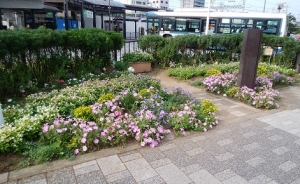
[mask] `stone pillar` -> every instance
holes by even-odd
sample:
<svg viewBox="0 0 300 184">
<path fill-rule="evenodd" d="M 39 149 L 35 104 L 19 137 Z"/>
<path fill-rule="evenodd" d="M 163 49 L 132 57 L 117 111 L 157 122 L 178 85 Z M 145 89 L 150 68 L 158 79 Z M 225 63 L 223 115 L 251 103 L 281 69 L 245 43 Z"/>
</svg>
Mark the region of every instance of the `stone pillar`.
<svg viewBox="0 0 300 184">
<path fill-rule="evenodd" d="M 69 22 L 68 9 L 68 1 L 66 1 L 65 6 L 65 29 L 68 30 L 69 28 Z"/>
<path fill-rule="evenodd" d="M 296 68 L 297 73 L 300 73 L 300 53 L 297 54 Z"/>
<path fill-rule="evenodd" d="M 84 4 L 82 1 L 81 6 L 81 28 L 85 28 L 85 24 L 84 15 Z"/>
<path fill-rule="evenodd" d="M 249 88 L 254 89 L 258 64 L 258 62 L 260 55 L 261 46 L 262 34 L 262 30 L 258 29 L 245 29 L 244 32 L 243 41 L 242 46 L 240 63 L 239 67 L 238 82 L 237 82 L 239 87 L 247 86 Z"/>
</svg>

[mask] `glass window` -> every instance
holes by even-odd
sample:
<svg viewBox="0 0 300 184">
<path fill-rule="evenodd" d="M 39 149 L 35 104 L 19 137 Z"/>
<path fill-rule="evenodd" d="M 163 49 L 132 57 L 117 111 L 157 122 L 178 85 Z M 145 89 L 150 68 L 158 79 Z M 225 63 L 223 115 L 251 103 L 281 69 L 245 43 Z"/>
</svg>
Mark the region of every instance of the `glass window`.
<svg viewBox="0 0 300 184">
<path fill-rule="evenodd" d="M 163 3 L 163 1 L 160 2 Z"/>
<path fill-rule="evenodd" d="M 168 1 L 164 2 L 167 4 L 168 4 Z"/>
<path fill-rule="evenodd" d="M 230 23 L 230 19 L 223 19 L 222 18 L 221 23 Z"/>
<path fill-rule="evenodd" d="M 154 18 L 156 19 L 150 18 L 152 19 L 147 19 L 148 23 L 147 27 L 148 29 L 148 34 L 158 34 L 159 24 L 159 19 Z"/>
<path fill-rule="evenodd" d="M 186 31 L 186 19 L 176 19 L 176 31 Z"/>
<path fill-rule="evenodd" d="M 163 23 L 162 27 L 163 27 L 165 31 L 174 31 L 175 29 L 175 18 L 171 17 L 169 18 L 163 18 L 162 21 L 162 25 Z"/>
</svg>

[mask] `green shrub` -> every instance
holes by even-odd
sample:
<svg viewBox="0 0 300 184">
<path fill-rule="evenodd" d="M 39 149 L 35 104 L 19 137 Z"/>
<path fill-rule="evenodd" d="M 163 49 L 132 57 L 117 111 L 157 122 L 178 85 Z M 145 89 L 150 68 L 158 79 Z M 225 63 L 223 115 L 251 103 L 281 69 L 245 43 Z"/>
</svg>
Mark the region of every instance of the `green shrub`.
<svg viewBox="0 0 300 184">
<path fill-rule="evenodd" d="M 231 88 L 226 92 L 227 96 L 232 97 L 230 98 L 234 98 L 237 93 L 239 92 L 240 88 L 238 87 L 233 87 Z"/>
<path fill-rule="evenodd" d="M 207 71 L 205 75 L 207 78 L 207 76 L 218 75 L 222 74 L 221 71 L 220 71 L 216 69 L 211 69 L 207 70 Z"/>
<path fill-rule="evenodd" d="M 109 93 L 101 95 L 99 99 L 98 100 L 99 104 L 100 103 L 111 100 L 115 98 L 115 94 L 114 96 L 112 93 Z"/>
<path fill-rule="evenodd" d="M 83 106 L 76 108 L 74 111 L 74 115 L 77 119 L 78 118 L 85 120 L 91 120 L 92 114 L 92 108 L 88 106 Z"/>
</svg>

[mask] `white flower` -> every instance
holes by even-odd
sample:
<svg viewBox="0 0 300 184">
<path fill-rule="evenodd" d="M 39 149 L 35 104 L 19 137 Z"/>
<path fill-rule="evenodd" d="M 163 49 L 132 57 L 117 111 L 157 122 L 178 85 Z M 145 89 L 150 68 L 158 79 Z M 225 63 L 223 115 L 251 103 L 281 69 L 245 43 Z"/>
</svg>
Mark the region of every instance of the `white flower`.
<svg viewBox="0 0 300 184">
<path fill-rule="evenodd" d="M 224 97 L 228 96 L 226 95 L 228 94 L 223 94 Z"/>
<path fill-rule="evenodd" d="M 8 99 L 7 102 L 12 102 L 12 99 Z"/>
</svg>

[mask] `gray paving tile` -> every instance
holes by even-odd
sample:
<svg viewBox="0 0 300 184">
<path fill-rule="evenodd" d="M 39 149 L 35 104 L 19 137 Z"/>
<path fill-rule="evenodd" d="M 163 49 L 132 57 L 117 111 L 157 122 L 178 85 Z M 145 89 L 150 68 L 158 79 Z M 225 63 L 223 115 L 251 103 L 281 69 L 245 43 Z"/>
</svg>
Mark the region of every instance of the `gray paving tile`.
<svg viewBox="0 0 300 184">
<path fill-rule="evenodd" d="M 232 130 L 228 128 L 220 130 L 218 130 L 217 133 L 221 134 L 225 134 L 231 132 Z"/>
<path fill-rule="evenodd" d="M 278 135 L 274 135 L 267 138 L 270 140 L 273 141 L 281 140 L 283 137 Z"/>
<path fill-rule="evenodd" d="M 197 164 L 194 164 L 181 168 L 182 172 L 186 174 L 187 175 L 191 174 L 192 173 L 196 172 L 202 169 L 203 168 L 200 164 L 196 163 Z"/>
<path fill-rule="evenodd" d="M 195 159 L 195 157 L 187 155 L 186 152 L 179 148 L 173 148 L 175 149 L 168 150 L 163 153 L 176 165 L 181 168 L 184 167 L 188 166 L 195 163 L 194 157 Z"/>
<path fill-rule="evenodd" d="M 156 160 L 148 163 L 150 163 L 150 164 L 154 169 L 168 164 L 172 162 L 169 158 L 163 158 L 158 160 Z"/>
<path fill-rule="evenodd" d="M 234 176 L 222 182 L 224 184 L 248 184 L 248 182 L 240 176 Z"/>
<path fill-rule="evenodd" d="M 254 178 L 249 181 L 250 184 L 265 184 L 272 181 L 272 179 L 262 174 L 263 175 L 260 175 Z"/>
<path fill-rule="evenodd" d="M 191 139 L 183 138 L 179 138 L 181 139 L 175 139 L 177 140 L 173 141 L 177 146 L 179 148 L 185 151 L 187 151 L 198 148 L 199 147 L 197 143 L 192 142 Z"/>
<path fill-rule="evenodd" d="M 126 178 L 116 181 L 108 183 L 110 184 L 136 184 L 136 182 L 133 177 L 132 178 L 131 176 Z"/>
<path fill-rule="evenodd" d="M 199 142 L 204 140 L 207 139 L 205 136 L 201 135 L 194 137 L 191 139 L 193 142 Z"/>
<path fill-rule="evenodd" d="M 8 178 L 8 172 L 4 172 L 6 173 L 1 173 L 0 176 L 0 183 L 2 183 L 7 182 Z"/>
<path fill-rule="evenodd" d="M 201 148 L 197 148 L 193 149 L 185 152 L 190 156 L 192 156 L 197 155 L 204 152 L 204 151 L 206 151 Z"/>
<path fill-rule="evenodd" d="M 249 151 L 254 150 L 260 148 L 260 145 L 257 143 L 256 142 L 243 146 L 244 149 Z"/>
<path fill-rule="evenodd" d="M 18 184 L 47 184 L 46 178 L 46 174 L 39 174 L 31 177 L 25 178 L 24 178 L 18 181 Z"/>
<path fill-rule="evenodd" d="M 98 159 L 97 158 L 97 162 L 100 167 L 101 170 L 104 175 L 108 175 L 122 171 L 126 169 L 124 165 L 121 161 L 119 157 L 117 155 L 113 155 L 111 156 L 106 157 Z"/>
<path fill-rule="evenodd" d="M 139 153 L 132 153 L 132 154 L 120 156 L 119 154 L 119 156 L 122 162 L 126 162 L 140 158 L 142 158 L 142 155 Z"/>
<path fill-rule="evenodd" d="M 141 149 L 138 151 L 142 154 L 143 158 L 144 158 L 149 162 L 161 159 L 166 157 L 164 153 L 161 151 L 159 150 L 161 149 L 154 149 L 147 147 Z"/>
<path fill-rule="evenodd" d="M 77 183 L 80 184 L 100 184 L 100 183 L 102 184 L 107 183 L 104 176 L 103 175 L 100 171 L 101 170 L 95 170 L 97 171 L 90 172 L 77 176 Z"/>
<path fill-rule="evenodd" d="M 220 161 L 223 161 L 228 160 L 234 157 L 234 155 L 232 153 L 228 152 L 225 153 L 217 156 L 216 155 L 216 159 Z"/>
<path fill-rule="evenodd" d="M 156 172 L 144 158 L 138 158 L 140 159 L 133 160 L 125 163 L 125 164 L 129 171 L 137 182 L 141 181 L 155 176 L 158 175 Z"/>
<path fill-rule="evenodd" d="M 297 144 L 300 145 L 300 139 L 297 140 L 293 142 Z"/>
<path fill-rule="evenodd" d="M 290 171 L 291 170 L 296 167 L 298 166 L 294 163 L 290 161 L 288 161 L 284 163 L 278 166 L 278 167 L 286 172 Z"/>
<path fill-rule="evenodd" d="M 271 181 L 266 184 L 278 184 L 278 183 L 274 181 Z M 295 184 L 296 184 L 296 183 L 295 182 Z"/>
<path fill-rule="evenodd" d="M 292 184 L 299 184 L 300 182 L 300 178 L 296 180 L 291 183 Z"/>
<path fill-rule="evenodd" d="M 109 182 L 113 182 L 119 180 L 124 179 L 131 176 L 131 175 L 128 170 L 122 170 L 124 171 L 120 171 L 120 172 L 105 176 L 105 177 L 108 183 Z"/>
<path fill-rule="evenodd" d="M 235 174 L 231 169 L 227 169 L 225 170 L 215 174 L 214 176 L 220 181 L 223 181 L 230 178 L 234 176 L 237 176 L 236 172 Z"/>
<path fill-rule="evenodd" d="M 279 155 L 281 155 L 289 151 L 289 149 L 283 146 L 280 147 L 272 150 L 273 152 Z"/>
<path fill-rule="evenodd" d="M 138 183 L 141 184 L 162 184 L 167 183 L 163 180 L 164 179 L 159 176 L 155 176 L 155 177 L 150 178 L 142 181 Z"/>
<path fill-rule="evenodd" d="M 19 182 L 16 180 L 14 181 L 10 181 L 5 184 L 17 184 Z"/>
<path fill-rule="evenodd" d="M 92 161 L 91 161 L 80 164 L 73 166 L 74 171 L 76 176 L 84 174 L 98 170 L 99 170 L 99 167 L 96 161 L 94 160 Z"/>
<path fill-rule="evenodd" d="M 243 134 L 243 136 L 247 138 L 250 137 L 257 135 L 258 134 L 252 131 L 249 132 Z"/>
<path fill-rule="evenodd" d="M 68 184 L 72 184 L 76 183 L 76 180 L 75 175 L 73 171 L 72 167 L 68 167 L 66 168 L 65 168 L 50 172 L 47 173 L 47 176 L 48 184 L 57 184 L 61 183 Z"/>
<path fill-rule="evenodd" d="M 168 143 L 170 144 L 166 144 L 158 147 L 161 151 L 164 151 L 172 149 L 177 147 L 178 146 L 173 143 Z"/>
<path fill-rule="evenodd" d="M 265 160 L 259 157 L 256 157 L 252 158 L 246 161 L 245 162 L 254 167 L 255 167 L 261 164 L 265 163 Z"/>
<path fill-rule="evenodd" d="M 223 184 L 210 173 L 207 170 L 203 169 L 201 170 L 196 172 L 189 175 L 189 179 L 190 177 L 192 181 L 196 184 Z"/>
<path fill-rule="evenodd" d="M 229 139 L 224 139 L 226 140 L 219 141 L 216 143 L 220 146 L 224 146 L 232 143 L 233 141 Z"/>
<path fill-rule="evenodd" d="M 191 181 L 179 168 L 172 163 L 169 164 L 158 168 L 156 168 L 156 170 L 159 174 L 166 182 L 167 183 L 174 184 L 176 183 L 181 184 L 190 183 Z"/>
</svg>

